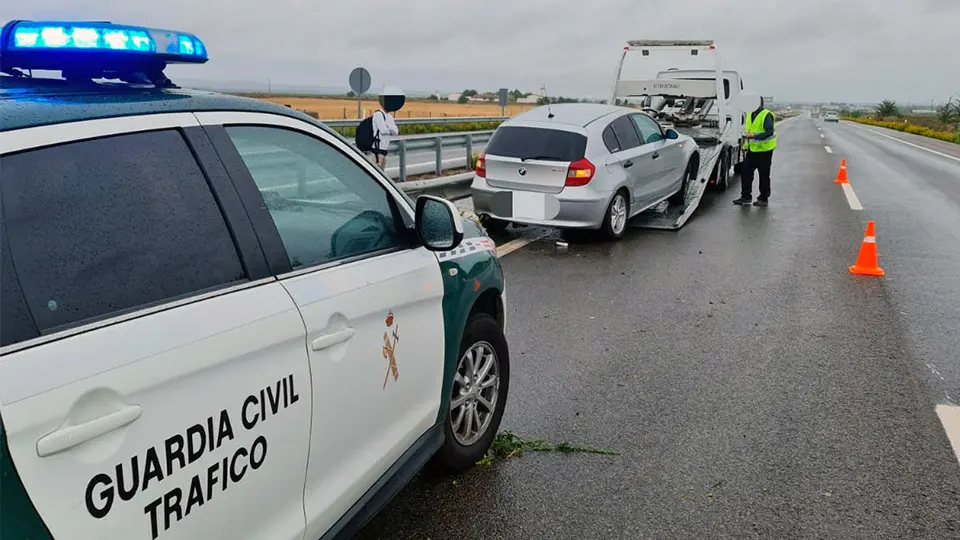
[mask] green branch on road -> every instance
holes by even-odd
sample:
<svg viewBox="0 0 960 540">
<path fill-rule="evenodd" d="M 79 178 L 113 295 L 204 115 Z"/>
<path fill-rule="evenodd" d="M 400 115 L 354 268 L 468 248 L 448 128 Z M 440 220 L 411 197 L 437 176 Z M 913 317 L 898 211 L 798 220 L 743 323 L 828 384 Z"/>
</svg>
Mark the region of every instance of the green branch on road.
<svg viewBox="0 0 960 540">
<path fill-rule="evenodd" d="M 619 452 L 583 447 L 564 442 L 560 443 L 553 443 L 543 440 L 525 440 L 509 431 L 502 431 L 497 434 L 491 445 L 489 452 L 479 461 L 477 465 L 490 465 L 497 459 L 503 460 L 519 456 L 528 451 L 534 452 L 582 453 L 619 456 Z"/>
</svg>

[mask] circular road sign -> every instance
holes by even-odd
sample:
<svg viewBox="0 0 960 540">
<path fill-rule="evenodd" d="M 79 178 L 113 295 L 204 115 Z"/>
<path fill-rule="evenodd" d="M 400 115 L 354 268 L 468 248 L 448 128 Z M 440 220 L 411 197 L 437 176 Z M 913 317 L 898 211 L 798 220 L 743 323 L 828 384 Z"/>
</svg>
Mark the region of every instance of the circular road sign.
<svg viewBox="0 0 960 540">
<path fill-rule="evenodd" d="M 357 67 L 349 74 L 349 84 L 351 89 L 358 95 L 366 93 L 369 89 L 371 85 L 371 76 L 369 71 L 362 67 Z"/>
</svg>

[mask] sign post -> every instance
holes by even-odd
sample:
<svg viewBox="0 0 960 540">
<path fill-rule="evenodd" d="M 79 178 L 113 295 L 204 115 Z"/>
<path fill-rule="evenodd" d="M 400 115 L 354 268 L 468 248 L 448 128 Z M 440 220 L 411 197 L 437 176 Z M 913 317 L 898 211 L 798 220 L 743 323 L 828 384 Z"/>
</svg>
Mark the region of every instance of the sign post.
<svg viewBox="0 0 960 540">
<path fill-rule="evenodd" d="M 351 90 L 355 93 L 357 100 L 357 119 L 361 120 L 361 96 L 369 90 L 372 81 L 369 71 L 362 67 L 358 67 L 351 71 L 348 79 Z"/>
<path fill-rule="evenodd" d="M 506 88 L 500 88 L 498 97 L 499 99 L 499 104 L 501 108 L 501 116 L 505 116 L 505 107 L 507 106 L 509 94 L 509 90 Z"/>
</svg>

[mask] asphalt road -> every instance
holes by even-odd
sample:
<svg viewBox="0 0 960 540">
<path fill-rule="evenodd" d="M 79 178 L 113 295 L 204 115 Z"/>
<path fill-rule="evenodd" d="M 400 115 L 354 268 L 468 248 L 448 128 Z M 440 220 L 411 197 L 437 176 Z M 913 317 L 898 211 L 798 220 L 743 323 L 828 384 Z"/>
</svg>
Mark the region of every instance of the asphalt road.
<svg viewBox="0 0 960 540">
<path fill-rule="evenodd" d="M 502 428 L 523 437 L 617 451 L 621 455 L 531 453 L 489 465 L 457 478 L 417 478 L 356 539 L 731 538 L 960 539 L 960 466 L 935 407 L 960 398 L 960 163 L 846 124 L 819 126 L 805 116 L 781 124 L 770 208 L 733 207 L 736 187 L 723 194 L 708 194 L 694 217 L 678 233 L 635 229 L 619 244 L 571 239 L 568 253 L 555 253 L 552 235 L 502 258 L 509 294 L 508 337 L 511 349 L 511 391 Z M 875 219 L 883 279 L 849 276 L 868 219 Z M 841 157 L 846 157 L 851 183 L 864 209 L 852 210 L 842 189 L 833 183 Z"/>
</svg>

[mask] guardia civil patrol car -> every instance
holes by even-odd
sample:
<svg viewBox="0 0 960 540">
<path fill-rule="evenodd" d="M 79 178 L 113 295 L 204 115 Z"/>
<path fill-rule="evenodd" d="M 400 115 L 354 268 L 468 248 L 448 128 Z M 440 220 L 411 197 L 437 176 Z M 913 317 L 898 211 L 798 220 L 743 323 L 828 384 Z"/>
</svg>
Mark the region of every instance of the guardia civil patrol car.
<svg viewBox="0 0 960 540">
<path fill-rule="evenodd" d="M 310 540 L 346 535 L 361 525 L 426 463 L 457 472 L 471 466 L 487 451 L 499 425 L 508 391 L 509 361 L 504 332 L 504 282 L 491 240 L 443 199 L 424 196 L 413 202 L 342 137 L 304 114 L 261 101 L 180 89 L 164 73 L 170 63 L 204 64 L 209 55 L 202 41 L 189 33 L 103 23 L 15 21 L 4 26 L 0 38 L 0 265 L 2 303 L 0 327 L 0 537 L 4 539 L 213 539 Z"/>
</svg>

